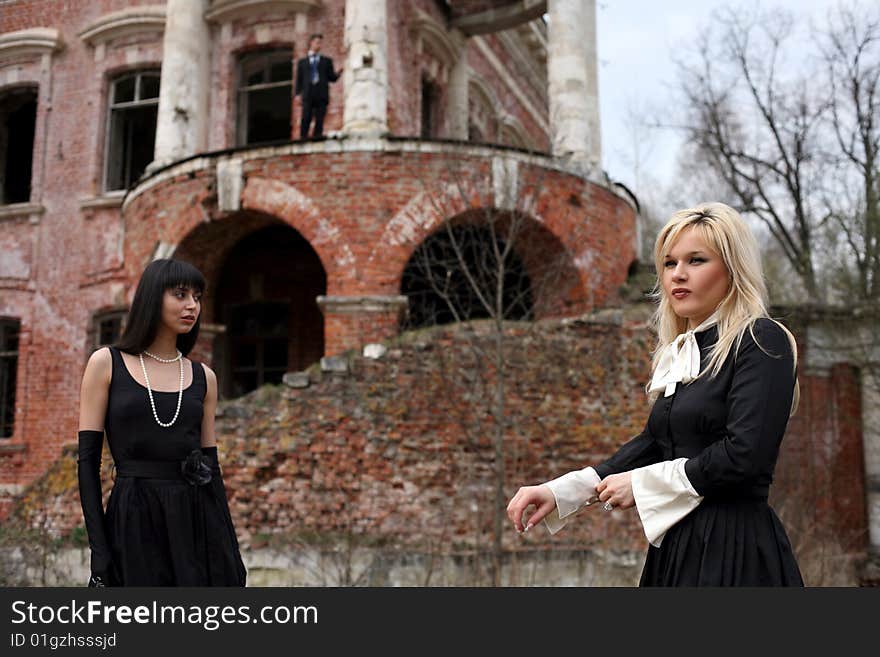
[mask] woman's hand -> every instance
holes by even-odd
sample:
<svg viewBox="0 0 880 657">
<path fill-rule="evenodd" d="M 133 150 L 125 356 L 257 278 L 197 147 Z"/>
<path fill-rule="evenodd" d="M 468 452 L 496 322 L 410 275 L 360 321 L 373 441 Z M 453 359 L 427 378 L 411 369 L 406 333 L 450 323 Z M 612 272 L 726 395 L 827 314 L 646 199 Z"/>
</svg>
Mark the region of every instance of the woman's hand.
<svg viewBox="0 0 880 657">
<path fill-rule="evenodd" d="M 510 501 L 507 508 L 507 514 L 518 532 L 526 531 L 542 520 L 546 516 L 556 507 L 556 500 L 550 488 L 544 484 L 536 486 L 528 486 L 520 488 Z M 522 518 L 530 505 L 534 505 L 537 509 L 526 519 Z"/>
<path fill-rule="evenodd" d="M 596 487 L 600 502 L 609 503 L 615 508 L 627 509 L 633 507 L 635 503 L 632 487 L 631 478 L 631 471 L 607 476 Z"/>
</svg>

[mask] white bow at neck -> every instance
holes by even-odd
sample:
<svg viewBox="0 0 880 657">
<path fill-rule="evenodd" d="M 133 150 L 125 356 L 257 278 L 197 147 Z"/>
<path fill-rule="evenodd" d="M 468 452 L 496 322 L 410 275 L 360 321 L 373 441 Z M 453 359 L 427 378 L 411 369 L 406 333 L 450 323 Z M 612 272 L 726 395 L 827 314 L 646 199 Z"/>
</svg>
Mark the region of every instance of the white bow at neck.
<svg viewBox="0 0 880 657">
<path fill-rule="evenodd" d="M 717 313 L 714 313 L 695 328 L 678 335 L 662 352 L 649 387 L 649 392 L 664 389 L 664 398 L 674 394 L 677 383 L 689 383 L 700 373 L 700 349 L 695 337 L 696 333 L 704 331 L 716 324 L 718 320 Z"/>
</svg>

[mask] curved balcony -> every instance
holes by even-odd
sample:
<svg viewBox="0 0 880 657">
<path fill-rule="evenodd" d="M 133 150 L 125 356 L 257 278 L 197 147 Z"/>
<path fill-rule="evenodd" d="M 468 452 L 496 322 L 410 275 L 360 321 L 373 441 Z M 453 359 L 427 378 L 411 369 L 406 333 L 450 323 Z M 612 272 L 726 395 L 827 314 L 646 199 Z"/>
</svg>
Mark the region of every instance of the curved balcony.
<svg viewBox="0 0 880 657">
<path fill-rule="evenodd" d="M 457 142 L 384 138 L 376 139 L 335 139 L 206 153 L 171 164 L 141 180 L 124 198 L 125 262 L 132 282 L 151 258 L 174 254 L 195 263 L 205 274 L 210 288 L 205 298 L 204 321 L 224 329 L 230 324 L 227 308 L 260 299 L 293 299 L 290 314 L 308 317 L 304 326 L 289 329 L 304 334 L 322 333 L 323 344 L 312 342 L 304 361 L 396 335 L 406 303 L 403 275 L 417 248 L 444 226 L 499 221 L 498 226 L 520 225 L 514 250 L 527 273 L 532 317 L 575 315 L 613 300 L 635 256 L 636 212 L 632 202 L 605 181 L 587 180 L 549 156 L 514 149 Z"/>
</svg>

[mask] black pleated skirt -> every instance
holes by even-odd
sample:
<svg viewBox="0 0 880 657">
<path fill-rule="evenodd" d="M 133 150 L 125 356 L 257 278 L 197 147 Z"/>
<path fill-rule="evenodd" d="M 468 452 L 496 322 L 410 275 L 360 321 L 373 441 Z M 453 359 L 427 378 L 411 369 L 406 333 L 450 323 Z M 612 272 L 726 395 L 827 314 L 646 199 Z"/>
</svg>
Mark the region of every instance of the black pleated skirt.
<svg viewBox="0 0 880 657">
<path fill-rule="evenodd" d="M 803 586 L 803 580 L 786 532 L 775 513 L 765 500 L 714 501 L 706 497 L 696 509 L 671 528 L 664 537 L 659 548 L 650 545 L 639 586 Z"/>
<path fill-rule="evenodd" d="M 106 513 L 107 533 L 112 552 L 115 584 L 123 586 L 245 586 L 246 570 L 243 564 L 224 492 L 216 477 L 207 485 L 195 486 L 182 480 L 118 477 L 109 499 Z"/>
</svg>

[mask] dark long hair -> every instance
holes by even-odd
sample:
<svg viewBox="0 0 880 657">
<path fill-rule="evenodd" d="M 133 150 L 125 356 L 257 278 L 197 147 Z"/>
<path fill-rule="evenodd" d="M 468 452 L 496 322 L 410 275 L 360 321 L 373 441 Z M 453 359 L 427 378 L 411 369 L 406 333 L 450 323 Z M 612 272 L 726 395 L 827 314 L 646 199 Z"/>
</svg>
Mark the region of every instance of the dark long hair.
<svg viewBox="0 0 880 657">
<path fill-rule="evenodd" d="M 128 316 L 125 329 L 119 341 L 115 346 L 120 350 L 132 354 L 140 353 L 149 347 L 155 339 L 161 320 L 164 292 L 179 287 L 191 288 L 200 294 L 204 292 L 206 282 L 201 272 L 192 265 L 184 261 L 169 259 L 156 259 L 145 268 L 138 284 Z M 190 332 L 177 335 L 177 348 L 186 356 L 192 349 L 198 338 L 201 317 L 201 312 Z"/>
</svg>

